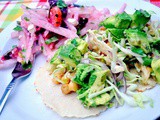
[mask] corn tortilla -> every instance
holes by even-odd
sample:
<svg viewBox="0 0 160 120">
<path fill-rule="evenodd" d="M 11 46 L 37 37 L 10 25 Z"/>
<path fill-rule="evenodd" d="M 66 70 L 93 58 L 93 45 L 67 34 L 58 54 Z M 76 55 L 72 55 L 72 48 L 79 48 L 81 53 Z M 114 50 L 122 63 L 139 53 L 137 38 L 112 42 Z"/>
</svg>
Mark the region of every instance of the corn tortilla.
<svg viewBox="0 0 160 120">
<path fill-rule="evenodd" d="M 58 113 L 60 116 L 65 117 L 70 117 L 83 118 L 91 116 L 95 116 L 99 114 L 101 112 L 107 109 L 105 108 L 107 107 L 103 106 L 95 108 L 89 108 L 91 109 L 84 108 L 84 107 L 81 103 L 76 97 L 77 96 L 76 93 L 73 93 L 68 95 L 64 95 L 61 91 L 61 85 L 56 85 L 52 83 L 52 78 L 48 71 L 47 70 L 46 64 L 45 66 L 41 67 L 38 71 L 36 78 L 35 85 L 36 89 L 40 94 L 42 98 L 45 105 L 49 107 L 54 111 Z"/>
</svg>

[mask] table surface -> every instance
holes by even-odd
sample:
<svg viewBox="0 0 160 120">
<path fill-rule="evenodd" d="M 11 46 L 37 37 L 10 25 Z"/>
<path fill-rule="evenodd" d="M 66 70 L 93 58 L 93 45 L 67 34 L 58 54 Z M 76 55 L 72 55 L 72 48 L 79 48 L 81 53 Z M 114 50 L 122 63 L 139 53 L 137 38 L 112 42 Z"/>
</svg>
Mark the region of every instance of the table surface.
<svg viewBox="0 0 160 120">
<path fill-rule="evenodd" d="M 21 8 L 22 3 L 23 4 L 27 6 L 31 5 L 32 3 L 34 7 L 41 5 L 42 5 L 46 2 L 48 1 L 46 0 L 0 0 L 0 32 L 4 29 L 11 23 L 23 14 L 23 12 Z M 155 5 L 160 7 L 160 0 L 144 0 L 151 3 Z"/>
</svg>

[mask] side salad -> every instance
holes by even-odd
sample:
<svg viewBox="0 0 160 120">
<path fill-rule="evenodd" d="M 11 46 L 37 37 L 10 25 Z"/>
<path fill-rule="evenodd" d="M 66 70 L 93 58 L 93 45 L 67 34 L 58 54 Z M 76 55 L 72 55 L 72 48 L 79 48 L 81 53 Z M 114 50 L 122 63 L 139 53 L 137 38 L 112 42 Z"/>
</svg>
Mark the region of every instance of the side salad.
<svg viewBox="0 0 160 120">
<path fill-rule="evenodd" d="M 64 46 L 59 47 L 50 61 L 50 65 L 48 66 L 48 70 L 53 77 L 53 84 L 61 84 L 61 90 L 63 94 L 69 94 L 76 91 L 77 97 L 85 107 L 89 108 L 90 107 L 106 106 L 109 108 L 115 105 L 123 105 L 125 102 L 131 106 L 135 106 L 144 107 L 144 103 L 149 102 L 152 107 L 153 103 L 152 99 L 144 95 L 143 93 L 145 90 L 153 88 L 157 83 L 160 83 L 160 26 L 158 22 L 151 21 L 151 14 L 144 10 L 136 10 L 133 14 L 129 14 L 125 12 L 119 13 L 113 16 L 107 18 L 99 23 L 99 28 L 95 30 L 88 30 L 88 32 L 85 36 L 68 40 Z"/>
<path fill-rule="evenodd" d="M 72 39 L 76 37 L 83 36 L 86 34 L 88 29 L 98 29 L 99 22 L 111 15 L 109 10 L 106 8 L 102 10 L 98 10 L 93 6 L 87 6 L 77 5 L 72 2 L 73 1 L 67 2 L 66 2 L 62 0 L 49 0 L 48 3 L 40 8 L 32 9 L 23 5 L 22 6 L 24 13 L 20 21 L 17 22 L 17 26 L 14 29 L 15 32 L 12 33 L 12 38 L 18 38 L 19 42 L 18 41 L 18 45 L 13 46 L 12 50 L 7 53 L 0 58 L 0 69 L 4 68 L 9 65 L 6 64 L 12 64 L 16 62 L 16 61 L 20 62 L 25 66 L 31 66 L 31 64 L 33 60 L 35 54 L 40 52 L 44 54 L 49 61 L 52 58 L 54 53 L 56 49 L 63 45 L 65 41 L 69 38 L 73 38 Z M 124 10 L 126 5 L 124 4 L 120 10 L 119 12 L 120 12 Z M 98 17 L 99 19 L 96 18 Z"/>
</svg>

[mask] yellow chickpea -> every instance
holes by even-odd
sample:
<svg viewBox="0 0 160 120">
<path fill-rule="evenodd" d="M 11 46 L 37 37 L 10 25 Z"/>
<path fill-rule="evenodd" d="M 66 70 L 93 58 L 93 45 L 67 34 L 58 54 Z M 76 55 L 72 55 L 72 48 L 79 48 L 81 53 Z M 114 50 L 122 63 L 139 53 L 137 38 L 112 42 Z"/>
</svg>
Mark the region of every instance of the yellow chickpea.
<svg viewBox="0 0 160 120">
<path fill-rule="evenodd" d="M 70 94 L 71 92 L 70 88 L 69 90 L 69 85 L 67 84 L 62 84 L 61 89 L 63 94 Z"/>
<path fill-rule="evenodd" d="M 66 84 L 68 84 L 70 82 L 70 78 L 69 78 L 65 75 L 60 79 Z"/>
<path fill-rule="evenodd" d="M 77 85 L 76 83 L 71 81 L 68 86 L 69 86 L 69 90 L 75 92 L 79 89 L 78 83 Z"/>
<path fill-rule="evenodd" d="M 52 82 L 55 84 L 60 84 L 60 82 L 59 82 L 54 78 L 53 77 Z"/>
<path fill-rule="evenodd" d="M 60 79 L 64 76 L 65 72 L 65 69 L 60 69 L 62 70 L 58 70 L 53 73 L 55 77 L 58 77 L 56 78 Z"/>
</svg>

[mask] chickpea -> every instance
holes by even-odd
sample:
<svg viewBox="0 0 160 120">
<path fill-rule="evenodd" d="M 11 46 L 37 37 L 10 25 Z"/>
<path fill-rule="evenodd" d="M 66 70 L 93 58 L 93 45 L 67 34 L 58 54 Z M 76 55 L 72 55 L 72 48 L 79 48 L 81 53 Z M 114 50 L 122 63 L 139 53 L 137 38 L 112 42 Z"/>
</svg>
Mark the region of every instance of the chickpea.
<svg viewBox="0 0 160 120">
<path fill-rule="evenodd" d="M 59 70 L 58 70 L 53 73 L 55 77 L 57 77 L 59 79 L 63 78 L 61 77 L 64 76 L 65 72 L 65 69 L 61 69 Z"/>
<path fill-rule="evenodd" d="M 61 89 L 63 94 L 70 94 L 71 92 L 69 88 L 69 85 L 67 84 L 62 84 Z"/>
<path fill-rule="evenodd" d="M 78 83 L 77 85 L 76 83 L 71 81 L 68 86 L 69 86 L 69 90 L 75 92 L 79 89 Z"/>
<path fill-rule="evenodd" d="M 54 84 L 59 84 L 61 83 L 57 81 L 56 78 L 53 78 L 52 81 Z"/>
<path fill-rule="evenodd" d="M 61 79 L 64 83 L 68 84 L 70 82 L 70 78 L 68 78 L 65 74 Z"/>
</svg>

